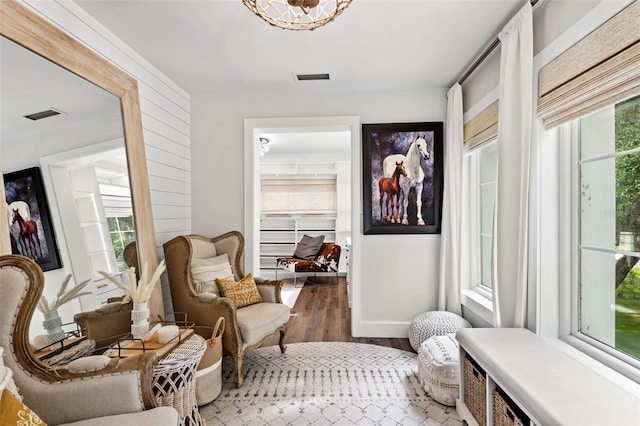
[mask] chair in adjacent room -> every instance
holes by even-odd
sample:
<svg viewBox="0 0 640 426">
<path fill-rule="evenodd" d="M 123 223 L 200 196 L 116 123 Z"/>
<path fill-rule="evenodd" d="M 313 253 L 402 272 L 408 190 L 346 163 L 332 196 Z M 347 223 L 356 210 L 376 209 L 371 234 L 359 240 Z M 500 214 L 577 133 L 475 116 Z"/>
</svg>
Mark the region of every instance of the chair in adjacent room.
<svg viewBox="0 0 640 426">
<path fill-rule="evenodd" d="M 285 352 L 284 338 L 286 333 L 286 325 L 290 316 L 290 308 L 281 302 L 282 281 L 255 279 L 255 285 L 249 274 L 245 278 L 241 264 L 244 248 L 244 238 L 240 232 L 232 231 L 213 238 L 190 234 L 176 237 L 164 244 L 165 260 L 174 311 L 186 313 L 188 322 L 195 322 L 197 333 L 200 327 L 213 327 L 219 317 L 225 317 L 225 328 L 223 336 L 223 351 L 232 357 L 234 369 L 234 385 L 239 388 L 243 383 L 242 364 L 244 355 L 250 351 L 259 347 L 268 339 L 279 334 L 279 343 L 281 352 Z M 239 297 L 233 292 L 227 294 L 219 290 L 216 278 L 236 289 L 249 290 L 252 295 L 251 300 Z"/>
<path fill-rule="evenodd" d="M 25 413 L 31 410 L 50 426 L 79 421 L 85 426 L 110 424 L 133 425 L 139 424 L 176 425 L 179 421 L 177 411 L 169 407 L 158 407 L 152 391 L 152 370 L 155 354 L 145 354 L 125 359 L 96 356 L 81 358 L 65 367 L 53 368 L 45 365 L 37 358 L 29 340 L 29 326 L 44 287 L 44 273 L 32 259 L 15 255 L 0 255 L 0 351 L 6 354 L 0 358 L 0 384 L 10 392 L 6 393 L 7 401 L 12 403 Z"/>
<path fill-rule="evenodd" d="M 290 272 L 294 273 L 294 283 L 295 285 L 297 273 L 314 273 L 314 275 L 320 272 L 334 272 L 336 277 L 336 285 L 338 281 L 339 264 L 341 252 L 341 248 L 338 244 L 332 243 L 323 243 L 317 253 L 309 258 L 301 258 L 293 256 L 289 257 L 280 257 L 276 259 L 276 280 L 277 278 L 278 269 L 284 269 Z"/>
</svg>

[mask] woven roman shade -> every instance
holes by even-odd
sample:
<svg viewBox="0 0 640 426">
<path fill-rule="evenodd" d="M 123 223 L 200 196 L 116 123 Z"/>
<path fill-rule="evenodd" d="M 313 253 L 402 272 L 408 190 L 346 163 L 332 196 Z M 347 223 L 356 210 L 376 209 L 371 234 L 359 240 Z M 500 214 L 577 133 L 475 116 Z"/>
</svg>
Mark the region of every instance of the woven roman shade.
<svg viewBox="0 0 640 426">
<path fill-rule="evenodd" d="M 569 121 L 631 96 L 640 92 L 640 0 L 635 0 L 620 12 L 542 68 L 539 73 L 538 112 L 546 127 L 552 127 Z"/>
<path fill-rule="evenodd" d="M 474 147 L 484 143 L 496 137 L 497 137 L 498 127 L 498 120 L 499 102 L 496 101 L 478 113 L 470 120 L 464 124 L 464 150 L 468 150 Z"/>
</svg>

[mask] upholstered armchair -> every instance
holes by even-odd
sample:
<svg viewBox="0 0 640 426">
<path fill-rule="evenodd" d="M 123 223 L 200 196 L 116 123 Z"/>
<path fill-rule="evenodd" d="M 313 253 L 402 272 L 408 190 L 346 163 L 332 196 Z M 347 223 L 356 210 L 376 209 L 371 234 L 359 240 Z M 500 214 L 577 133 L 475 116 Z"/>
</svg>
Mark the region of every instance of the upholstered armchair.
<svg viewBox="0 0 640 426">
<path fill-rule="evenodd" d="M 34 312 L 43 290 L 44 276 L 39 266 L 32 259 L 15 255 L 0 256 L 0 345 L 4 354 L 0 367 L 0 375 L 7 377 L 12 376 L 23 403 L 49 425 L 56 425 L 79 421 L 84 425 L 104 425 L 108 424 L 129 425 L 149 424 L 160 425 L 176 425 L 179 419 L 177 411 L 169 407 L 158 407 L 152 392 L 152 370 L 155 354 L 146 354 L 125 359 L 101 359 L 102 364 L 91 367 L 85 364 L 86 371 L 47 367 L 37 358 L 29 341 L 29 326 Z M 6 388 L 16 390 L 13 385 Z"/>
<path fill-rule="evenodd" d="M 87 338 L 95 341 L 95 346 L 97 350 L 103 349 L 105 350 L 119 339 L 130 333 L 131 327 L 131 320 L 132 302 L 123 304 L 118 300 L 105 304 L 93 311 L 76 313 L 74 316 L 74 321 Z"/>
<path fill-rule="evenodd" d="M 214 282 L 210 283 L 208 289 L 201 288 L 203 283 L 194 279 L 195 266 L 220 257 L 227 257 L 235 281 L 241 280 L 244 275 L 241 264 L 244 248 L 244 238 L 240 232 L 232 231 L 213 238 L 196 235 L 178 236 L 164 244 L 165 261 L 173 304 L 174 311 L 187 313 L 187 320 L 198 326 L 213 327 L 220 315 L 225 318 L 225 330 L 223 336 L 223 351 L 232 357 L 234 369 L 234 385 L 240 387 L 243 381 L 242 366 L 243 356 L 250 351 L 261 346 L 266 340 L 279 333 L 280 337 L 279 343 L 281 352 L 285 353 L 284 339 L 291 309 L 282 303 L 281 294 L 282 282 L 256 279 L 257 288 L 264 302 L 238 307 L 234 299 L 220 296 Z"/>
</svg>

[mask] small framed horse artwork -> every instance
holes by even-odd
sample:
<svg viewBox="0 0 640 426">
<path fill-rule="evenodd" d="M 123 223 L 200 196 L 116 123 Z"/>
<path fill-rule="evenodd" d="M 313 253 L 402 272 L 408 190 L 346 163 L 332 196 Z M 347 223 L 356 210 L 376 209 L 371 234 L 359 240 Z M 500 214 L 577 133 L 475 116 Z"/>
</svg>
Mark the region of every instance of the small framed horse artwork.
<svg viewBox="0 0 640 426">
<path fill-rule="evenodd" d="M 364 234 L 439 234 L 441 226 L 443 170 L 443 122 L 420 122 L 416 123 L 362 124 L 363 154 L 363 226 Z"/>
<path fill-rule="evenodd" d="M 37 166 L 24 170 L 4 174 L 4 188 L 7 207 L 7 217 L 10 234 L 11 245 L 13 254 L 18 254 L 32 258 L 39 264 L 43 271 L 61 268 L 61 264 L 53 228 L 50 219 L 49 209 L 44 190 L 40 170 Z"/>
</svg>

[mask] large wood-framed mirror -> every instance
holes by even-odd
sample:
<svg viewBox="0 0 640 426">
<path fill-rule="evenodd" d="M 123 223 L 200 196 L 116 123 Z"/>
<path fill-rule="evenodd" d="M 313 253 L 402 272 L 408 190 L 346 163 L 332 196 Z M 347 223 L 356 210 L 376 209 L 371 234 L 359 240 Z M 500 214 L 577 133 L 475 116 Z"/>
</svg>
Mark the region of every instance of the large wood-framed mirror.
<svg viewBox="0 0 640 426">
<path fill-rule="evenodd" d="M 24 6 L 12 0 L 1 0 L 0 5 L 0 35 L 58 65 L 114 95 L 120 99 L 127 164 L 137 239 L 139 265 L 147 264 L 154 269 L 158 263 L 144 144 L 137 81 L 126 73 L 99 55 Z M 163 315 L 164 312 L 160 282 L 152 295 L 148 305 L 152 316 Z M 0 228 L 0 254 L 12 253 L 8 227 L 3 224 Z M 5 218 L 7 214 L 4 193 L 4 185 L 0 185 L 0 194 L 2 198 L 0 205 L 0 218 Z"/>
</svg>

